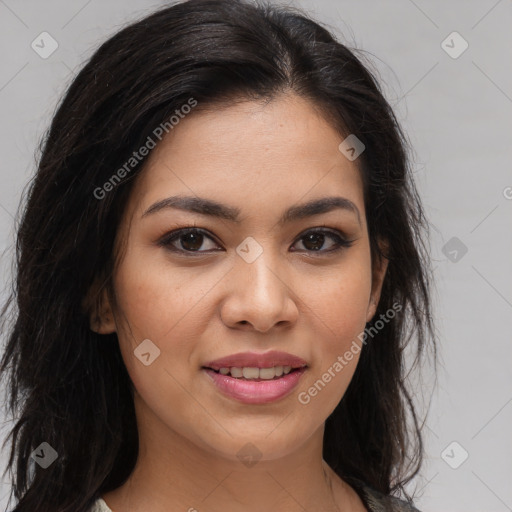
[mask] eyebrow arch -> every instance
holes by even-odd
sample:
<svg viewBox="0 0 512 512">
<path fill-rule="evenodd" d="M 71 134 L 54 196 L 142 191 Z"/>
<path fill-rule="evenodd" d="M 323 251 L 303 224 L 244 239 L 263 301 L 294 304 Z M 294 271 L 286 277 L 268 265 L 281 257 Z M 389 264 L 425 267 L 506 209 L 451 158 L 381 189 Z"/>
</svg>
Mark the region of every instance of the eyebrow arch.
<svg viewBox="0 0 512 512">
<path fill-rule="evenodd" d="M 240 209 L 222 204 L 213 200 L 199 197 L 185 196 L 172 196 L 158 201 L 152 205 L 143 213 L 142 218 L 168 208 L 173 208 L 196 213 L 203 215 L 221 218 L 232 222 L 239 223 Z M 354 213 L 357 217 L 359 224 L 361 224 L 360 212 L 356 205 L 348 199 L 340 196 L 332 196 L 309 201 L 305 203 L 292 206 L 286 210 L 278 222 L 279 225 L 312 216 L 329 212 L 336 209 L 342 209 Z"/>
</svg>

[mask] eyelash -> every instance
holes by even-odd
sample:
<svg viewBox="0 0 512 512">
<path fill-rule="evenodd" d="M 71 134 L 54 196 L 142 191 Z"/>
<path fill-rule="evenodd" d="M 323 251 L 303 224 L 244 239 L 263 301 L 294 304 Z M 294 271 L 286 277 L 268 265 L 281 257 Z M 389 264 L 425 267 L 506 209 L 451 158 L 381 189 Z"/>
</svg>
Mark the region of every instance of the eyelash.
<svg viewBox="0 0 512 512">
<path fill-rule="evenodd" d="M 208 234 L 208 232 L 202 229 L 193 227 L 181 228 L 170 232 L 165 235 L 159 240 L 158 244 L 173 252 L 185 254 L 192 257 L 203 254 L 207 254 L 213 252 L 220 252 L 217 250 L 197 251 L 193 251 L 177 248 L 172 245 L 173 242 L 181 237 L 191 233 L 202 235 L 215 242 L 214 238 Z M 348 240 L 343 237 L 340 232 L 322 228 L 314 228 L 306 231 L 297 238 L 298 242 L 310 234 L 321 234 L 329 236 L 334 240 L 336 245 L 334 249 L 324 250 L 309 250 L 305 249 L 304 251 L 314 255 L 317 254 L 323 255 L 327 253 L 336 253 L 352 246 L 354 240 Z"/>
</svg>

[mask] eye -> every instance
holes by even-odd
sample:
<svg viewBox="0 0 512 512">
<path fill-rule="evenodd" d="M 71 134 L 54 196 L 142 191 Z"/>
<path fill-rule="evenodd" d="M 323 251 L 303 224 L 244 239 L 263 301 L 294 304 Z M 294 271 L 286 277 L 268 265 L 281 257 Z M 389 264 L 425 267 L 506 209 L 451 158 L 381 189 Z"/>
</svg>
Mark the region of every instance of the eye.
<svg viewBox="0 0 512 512">
<path fill-rule="evenodd" d="M 182 228 L 171 232 L 164 236 L 158 243 L 169 250 L 179 253 L 194 253 L 198 254 L 222 250 L 210 235 L 204 230 L 194 227 L 189 228 Z M 347 240 L 340 232 L 321 228 L 308 231 L 301 235 L 295 245 L 300 242 L 305 249 L 292 249 L 292 252 L 303 251 L 320 254 L 334 252 L 352 246 L 353 240 Z M 330 239 L 330 242 L 325 249 L 326 244 Z"/>
<path fill-rule="evenodd" d="M 321 253 L 334 252 L 351 246 L 354 240 L 348 240 L 342 236 L 340 232 L 323 229 L 316 229 L 314 230 L 310 230 L 301 236 L 299 240 L 305 248 L 304 250 L 308 252 L 316 252 Z M 328 245 L 329 249 L 325 249 L 325 242 L 330 239 L 332 244 Z"/>
<path fill-rule="evenodd" d="M 197 228 L 185 228 L 183 229 L 176 230 L 166 235 L 159 241 L 159 245 L 161 245 L 172 251 L 179 252 L 194 252 L 199 253 L 208 252 L 215 249 L 207 246 L 206 249 L 203 247 L 205 240 L 213 241 L 213 238 L 207 235 L 205 231 Z M 202 246 L 204 250 L 200 250 Z"/>
</svg>

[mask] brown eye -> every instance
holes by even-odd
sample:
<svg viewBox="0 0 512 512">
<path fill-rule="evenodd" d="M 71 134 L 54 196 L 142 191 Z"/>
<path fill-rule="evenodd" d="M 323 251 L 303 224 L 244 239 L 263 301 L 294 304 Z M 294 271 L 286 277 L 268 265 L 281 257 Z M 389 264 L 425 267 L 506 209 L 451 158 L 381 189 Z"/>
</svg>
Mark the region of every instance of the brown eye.
<svg viewBox="0 0 512 512">
<path fill-rule="evenodd" d="M 212 237 L 203 230 L 196 228 L 182 228 L 169 233 L 162 238 L 158 244 L 173 252 L 192 255 L 206 253 L 221 250 Z M 324 229 L 320 229 L 309 231 L 300 237 L 296 243 L 301 242 L 304 248 L 292 249 L 292 251 L 297 251 L 322 254 L 328 253 L 332 253 L 351 246 L 353 242 L 344 238 L 341 233 Z"/>
<path fill-rule="evenodd" d="M 316 251 L 321 249 L 325 242 L 325 235 L 320 233 L 312 233 L 303 237 L 304 242 L 303 243 L 307 250 L 311 250 Z"/>
<path fill-rule="evenodd" d="M 185 229 L 180 229 L 172 232 L 163 237 L 159 242 L 159 245 L 163 246 L 172 251 L 186 253 L 203 253 L 215 250 L 218 246 L 214 243 L 213 239 L 200 229 L 192 228 Z"/>
<path fill-rule="evenodd" d="M 179 238 L 182 247 L 187 250 L 195 251 L 199 250 L 203 243 L 204 234 L 196 233 L 188 233 L 180 236 Z"/>
<path fill-rule="evenodd" d="M 336 233 L 329 230 L 318 230 L 310 231 L 300 237 L 299 241 L 301 241 L 305 251 L 322 253 L 333 252 L 352 245 L 352 241 L 347 240 L 339 234 Z M 331 243 L 326 245 L 329 248 L 325 248 L 326 240 L 330 239 Z"/>
</svg>

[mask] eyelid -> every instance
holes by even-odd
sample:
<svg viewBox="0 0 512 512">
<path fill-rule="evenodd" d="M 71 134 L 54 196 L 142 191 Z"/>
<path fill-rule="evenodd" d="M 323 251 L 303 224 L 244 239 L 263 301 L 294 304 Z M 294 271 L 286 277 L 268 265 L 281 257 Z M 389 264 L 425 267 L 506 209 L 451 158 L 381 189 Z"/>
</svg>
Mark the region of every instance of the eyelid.
<svg viewBox="0 0 512 512">
<path fill-rule="evenodd" d="M 220 245 L 218 241 L 215 236 L 208 231 L 202 228 L 197 227 L 195 226 L 191 226 L 180 228 L 175 229 L 167 233 L 158 240 L 157 244 L 164 247 L 169 248 L 170 242 L 180 238 L 180 237 L 189 233 L 196 233 L 201 234 L 215 242 L 216 244 Z M 194 251 L 185 251 L 173 248 L 169 250 L 175 250 L 175 252 L 178 252 L 190 254 L 194 255 Z M 196 254 L 206 254 L 211 251 L 196 251 Z"/>
<path fill-rule="evenodd" d="M 341 230 L 328 227 L 325 225 L 315 227 L 306 229 L 297 236 L 292 246 L 292 247 L 305 236 L 310 233 L 317 233 L 329 235 L 337 241 L 337 246 L 333 249 L 319 251 L 307 250 L 300 251 L 314 257 L 316 256 L 320 257 L 323 255 L 330 255 L 328 254 L 339 252 L 344 249 L 351 247 L 353 243 L 357 239 L 351 239 Z"/>
<path fill-rule="evenodd" d="M 171 245 L 171 242 L 189 233 L 196 233 L 201 234 L 221 246 L 216 237 L 207 230 L 194 225 L 175 229 L 167 233 L 159 239 L 157 243 L 171 252 L 192 257 L 211 254 L 213 252 L 219 252 L 218 248 L 204 251 L 188 251 L 176 248 Z M 305 229 L 292 242 L 292 247 L 309 233 L 317 233 L 329 235 L 336 241 L 337 246 L 333 249 L 316 251 L 310 250 L 294 250 L 291 252 L 303 252 L 309 255 L 321 257 L 323 255 L 338 252 L 351 246 L 355 239 L 349 239 L 344 232 L 338 229 L 332 228 L 323 225 Z"/>
</svg>

